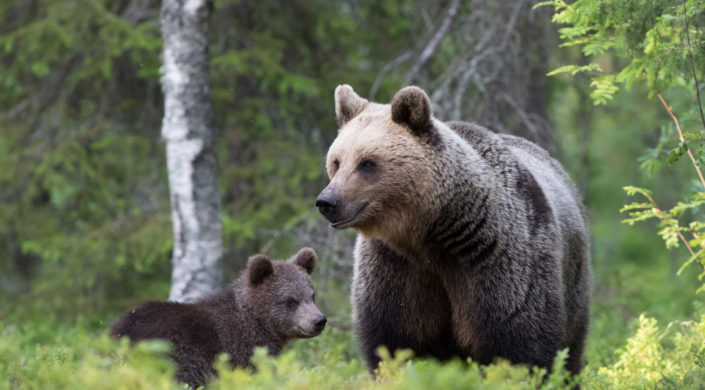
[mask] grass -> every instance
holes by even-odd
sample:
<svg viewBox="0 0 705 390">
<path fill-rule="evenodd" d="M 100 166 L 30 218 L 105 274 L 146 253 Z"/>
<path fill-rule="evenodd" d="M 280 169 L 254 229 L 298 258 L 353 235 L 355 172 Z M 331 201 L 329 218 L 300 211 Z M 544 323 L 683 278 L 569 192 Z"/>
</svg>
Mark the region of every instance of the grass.
<svg viewBox="0 0 705 390">
<path fill-rule="evenodd" d="M 223 355 L 218 361 L 219 376 L 207 386 L 211 389 L 249 388 L 256 389 L 451 389 L 459 388 L 494 389 L 547 389 L 570 388 L 567 374 L 558 368 L 548 375 L 544 371 L 521 366 L 513 366 L 502 360 L 486 367 L 458 359 L 443 363 L 432 360 L 411 359 L 410 351 L 401 352 L 392 357 L 385 351 L 381 351 L 385 357 L 375 378 L 369 374 L 363 362 L 359 359 L 355 340 L 350 331 L 327 329 L 320 337 L 292 342 L 279 357 L 274 358 L 267 355 L 265 350 L 257 350 L 253 360 L 258 368 L 256 372 L 228 368 Z M 172 378 L 174 366 L 165 356 L 169 346 L 163 342 L 146 342 L 131 346 L 128 340 L 112 340 L 98 322 L 79 317 L 73 325 L 39 320 L 19 323 L 3 321 L 0 342 L 0 389 L 183 389 L 184 385 L 175 382 Z M 705 388 L 705 314 L 688 321 L 660 323 L 654 318 L 642 315 L 636 319 L 628 338 L 612 348 L 592 343 L 588 343 L 588 355 L 599 356 L 594 348 L 603 349 L 602 354 L 612 357 L 590 362 L 579 379 L 582 386 L 588 389 L 634 388 Z M 565 356 L 563 352 L 558 357 L 558 366 Z M 590 340 L 600 338 L 595 333 Z"/>
</svg>

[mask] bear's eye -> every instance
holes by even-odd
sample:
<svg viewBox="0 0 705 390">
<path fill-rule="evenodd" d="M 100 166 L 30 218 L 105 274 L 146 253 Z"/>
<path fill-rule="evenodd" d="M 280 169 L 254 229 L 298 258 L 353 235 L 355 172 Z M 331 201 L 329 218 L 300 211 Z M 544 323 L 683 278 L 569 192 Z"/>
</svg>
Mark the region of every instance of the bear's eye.
<svg viewBox="0 0 705 390">
<path fill-rule="evenodd" d="M 377 164 L 373 161 L 369 159 L 364 159 L 366 160 L 361 161 L 358 166 L 357 169 L 359 170 L 368 172 L 373 170 L 376 168 Z"/>
<path fill-rule="evenodd" d="M 333 162 L 333 171 L 336 172 L 338 171 L 339 167 L 340 164 L 338 159 L 335 159 Z"/>
<path fill-rule="evenodd" d="M 298 302 L 293 298 L 288 298 L 285 303 L 287 307 L 292 308 L 296 307 L 298 304 Z"/>
</svg>

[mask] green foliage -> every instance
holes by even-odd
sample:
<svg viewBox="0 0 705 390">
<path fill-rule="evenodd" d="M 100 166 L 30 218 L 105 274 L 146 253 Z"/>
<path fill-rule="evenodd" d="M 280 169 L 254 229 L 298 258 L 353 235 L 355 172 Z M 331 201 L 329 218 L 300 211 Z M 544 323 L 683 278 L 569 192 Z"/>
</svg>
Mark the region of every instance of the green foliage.
<svg viewBox="0 0 705 390">
<path fill-rule="evenodd" d="M 165 299 L 168 290 L 172 239 L 164 153 L 159 134 L 162 109 L 159 78 L 158 2 L 129 0 L 15 0 L 0 2 L 0 238 L 0 388 L 185 388 L 172 380 L 173 365 L 164 357 L 163 343 L 133 346 L 109 339 L 102 333 L 119 311 L 146 299 Z M 567 45 L 548 60 L 562 62 L 551 75 L 550 117 L 563 148 L 561 159 L 585 193 L 592 224 L 593 261 L 596 277 L 592 324 L 586 353 L 589 363 L 580 380 L 583 388 L 694 388 L 703 387 L 703 321 L 672 321 L 694 317 L 693 292 L 699 268 L 671 259 L 650 230 L 652 221 L 670 246 L 682 247 L 678 231 L 700 255 L 703 243 L 691 235 L 702 231 L 702 183 L 692 184 L 688 149 L 702 168 L 705 137 L 696 108 L 690 65 L 691 52 L 699 79 L 703 79 L 703 2 L 687 1 L 691 46 L 687 46 L 681 3 L 670 1 L 555 1 Z M 383 67 L 399 53 L 424 43 L 407 39 L 435 29 L 417 2 L 384 0 L 333 2 L 319 0 L 282 4 L 249 0 L 216 0 L 211 31 L 211 87 L 214 107 L 228 277 L 233 277 L 249 255 L 266 247 L 272 256 L 287 256 L 297 249 L 276 234 L 311 216 L 315 196 L 324 184 L 323 155 L 336 133 L 331 92 L 338 83 L 351 83 L 363 96 Z M 545 373 L 501 362 L 485 367 L 457 360 L 443 364 L 398 353 L 385 359 L 377 380 L 372 378 L 359 358 L 356 341 L 349 332 L 329 329 L 319 338 L 294 342 L 278 359 L 257 352 L 258 371 L 232 370 L 220 363 L 221 374 L 208 388 L 267 388 L 566 388 L 567 375 L 561 370 Z M 332 264 L 323 257 L 314 276 L 321 307 L 334 325 L 345 327 L 350 323 L 348 275 L 335 275 Z M 672 207 L 656 212 L 646 198 L 626 207 L 627 219 L 650 222 L 630 228 L 616 223 L 616 212 L 625 201 L 620 186 L 636 181 L 634 187 L 656 189 L 645 193 Z M 444 40 L 428 66 L 437 75 L 453 62 L 457 50 Z M 403 66 L 385 75 L 376 99 L 388 100 L 403 80 Z M 672 104 L 683 129 L 683 141 L 660 104 L 644 99 L 656 89 Z M 638 164 L 651 175 L 635 177 Z M 588 102 L 611 104 L 594 111 Z M 574 76 L 580 83 L 568 84 L 566 76 Z"/>
<path fill-rule="evenodd" d="M 165 389 L 182 388 L 171 379 L 174 371 L 173 363 L 163 357 L 170 347 L 164 341 L 152 341 L 140 344 L 133 348 L 127 339 L 117 342 L 111 339 L 105 334 L 97 334 L 80 326 L 68 328 L 44 321 L 30 326 L 4 323 L 1 335 L 0 350 L 0 389 L 59 389 L 74 388 L 78 389 L 101 388 L 146 388 Z"/>
<path fill-rule="evenodd" d="M 656 320 L 641 315 L 635 325 L 635 331 L 618 353 L 618 361 L 604 366 L 589 363 L 580 378 L 573 378 L 561 368 L 570 352 L 560 351 L 550 374 L 543 370 L 511 365 L 503 360 L 484 367 L 471 361 L 453 360 L 445 363 L 424 359 L 412 359 L 411 351 L 398 351 L 393 357 L 387 350 L 379 350 L 383 359 L 374 379 L 358 358 L 354 339 L 349 332 L 329 328 L 319 337 L 294 342 L 277 358 L 269 356 L 264 348 L 256 349 L 253 359 L 257 371 L 230 368 L 225 355 L 219 356 L 216 363 L 219 374 L 207 385 L 208 389 L 378 389 L 382 390 L 401 389 L 571 389 L 577 379 L 585 389 L 634 388 L 697 388 L 705 384 L 705 315 L 695 321 L 673 322 L 663 329 L 658 326 Z M 89 389 L 93 388 L 110 389 L 139 388 L 182 389 L 186 386 L 173 381 L 174 365 L 166 356 L 169 346 L 166 342 L 152 341 L 131 345 L 127 339 L 116 340 L 109 338 L 105 332 L 82 325 L 68 327 L 49 321 L 21 324 L 4 321 L 0 336 L 0 389 Z"/>
<path fill-rule="evenodd" d="M 700 362 L 700 356 L 705 350 L 705 316 L 701 317 L 700 322 L 670 323 L 664 332 L 658 328 L 656 320 L 642 315 L 638 319 L 636 333 L 627 340 L 627 345 L 619 350 L 619 359 L 614 365 L 597 369 L 589 374 L 586 387 L 604 389 L 614 388 L 627 389 L 660 388 L 676 389 L 681 388 L 699 388 L 705 385 L 705 369 Z"/>
<path fill-rule="evenodd" d="M 581 0 L 570 3 L 560 0 L 543 2 L 538 5 L 553 5 L 556 11 L 552 21 L 563 26 L 558 30 L 560 38 L 564 41 L 561 46 L 579 46 L 584 54 L 594 62 L 584 66 L 564 66 L 554 70 L 551 74 L 569 71 L 573 73 L 599 71 L 601 75 L 592 76 L 591 86 L 594 87 L 591 97 L 596 104 L 606 104 L 618 90 L 617 84 L 631 85 L 636 82 L 645 82 L 650 91 L 662 91 L 687 85 L 690 80 L 690 55 L 694 55 L 695 63 L 702 64 L 705 59 L 703 55 L 705 47 L 705 34 L 696 28 L 691 34 L 692 43 L 688 45 L 685 41 L 684 6 L 693 25 L 700 25 L 705 15 L 705 4 L 695 0 L 685 2 L 673 1 L 658 1 L 622 0 L 600 1 Z M 603 54 L 613 53 L 624 65 L 609 64 Z M 699 66 L 698 71 L 703 74 L 703 69 Z M 614 72 L 607 70 L 608 65 Z"/>
<path fill-rule="evenodd" d="M 410 4 L 398 4 L 394 1 L 365 1 L 345 7 L 330 1 L 293 2 L 286 7 L 274 2 L 221 0 L 215 3 L 218 9 L 213 18 L 211 82 L 217 127 L 222 129 L 223 136 L 217 142 L 224 213 L 224 236 L 226 244 L 244 257 L 257 250 L 270 238 L 265 232 L 277 231 L 313 208 L 312 200 L 325 185 L 324 157 L 326 149 L 336 134 L 336 128 L 332 96 L 335 87 L 342 82 L 353 84 L 362 92 L 372 84 L 379 68 L 387 61 L 387 56 L 407 31 L 409 21 L 400 15 L 410 10 Z M 389 37 L 391 44 L 387 47 L 375 44 L 381 36 Z M 273 248 L 284 255 L 291 248 Z M 388 93 L 383 85 L 382 92 Z"/>
<path fill-rule="evenodd" d="M 153 125 L 159 121 L 159 110 L 153 110 L 152 102 L 137 102 L 157 85 L 161 41 L 157 22 L 153 19 L 132 21 L 114 14 L 121 4 L 102 0 L 65 1 L 5 2 L 0 16 L 4 22 L 0 34 L 0 77 L 0 112 L 0 197 L 4 205 L 0 213 L 0 274 L 0 288 L 7 293 L 27 292 L 31 280 L 31 302 L 46 301 L 59 313 L 87 307 L 101 310 L 110 297 L 137 290 L 145 278 L 164 273 L 163 282 L 168 281 L 168 258 L 171 248 L 169 209 L 164 170 L 164 154 Z"/>
<path fill-rule="evenodd" d="M 559 67 L 552 71 L 547 74 L 547 76 L 551 76 L 566 72 L 568 72 L 572 75 L 576 75 L 577 73 L 599 69 L 599 65 L 595 64 L 590 64 L 582 66 L 572 65 L 567 65 Z"/>
<path fill-rule="evenodd" d="M 705 276 L 705 269 L 701 260 L 705 254 L 705 223 L 698 221 L 692 221 L 686 226 L 681 226 L 679 222 L 686 212 L 696 213 L 705 202 L 705 192 L 694 192 L 688 201 L 680 201 L 669 210 L 662 210 L 654 200 L 649 190 L 628 185 L 625 190 L 630 197 L 639 194 L 648 199 L 648 203 L 633 202 L 624 206 L 619 212 L 628 212 L 629 217 L 622 221 L 632 226 L 636 222 L 652 219 L 658 220 L 658 233 L 665 242 L 667 248 L 678 247 L 681 241 L 690 248 L 691 256 L 679 267 L 678 274 L 682 273 L 686 267 L 694 263 L 699 264 L 703 271 L 698 277 L 701 281 Z M 700 292 L 705 289 L 705 283 L 695 291 Z M 686 235 L 694 237 L 690 240 L 685 239 Z"/>
<path fill-rule="evenodd" d="M 558 30 L 564 46 L 580 46 L 583 54 L 593 62 L 586 66 L 569 65 L 558 68 L 550 74 L 571 71 L 572 73 L 597 71 L 603 74 L 591 76 L 591 98 L 596 105 L 607 103 L 619 89 L 617 83 L 628 87 L 637 82 L 644 83 L 651 95 L 657 95 L 674 121 L 679 140 L 675 147 L 667 147 L 672 137 L 661 137 L 658 144 L 643 157 L 641 167 L 651 175 L 660 167 L 659 158 L 669 165 L 678 161 L 683 155 L 688 154 L 700 178 L 695 190 L 689 192 L 687 199 L 666 210 L 660 208 L 648 190 L 631 186 L 624 187 L 629 196 L 640 194 L 648 199 L 648 203 L 633 202 L 622 208 L 620 212 L 629 212 L 629 217 L 623 221 L 628 224 L 653 219 L 658 220 L 659 233 L 668 248 L 678 247 L 680 240 L 692 254 L 679 269 L 679 275 L 687 265 L 699 264 L 702 272 L 698 278 L 705 279 L 705 265 L 702 261 L 705 250 L 705 224 L 698 222 L 700 206 L 705 202 L 705 180 L 699 170 L 705 152 L 696 145 L 702 143 L 705 118 L 695 124 L 697 131 L 682 131 L 680 122 L 660 92 L 684 92 L 686 113 L 682 122 L 688 124 L 702 111 L 697 80 L 705 76 L 705 34 L 698 28 L 705 20 L 705 3 L 698 1 L 677 2 L 673 1 L 579 1 L 569 4 L 561 0 L 556 0 L 551 3 L 555 7 L 554 22 L 565 25 Z M 614 55 L 621 58 L 618 64 L 607 64 L 613 70 L 607 74 L 598 63 L 605 62 L 604 54 L 614 49 Z M 705 291 L 705 282 L 697 291 Z M 681 219 L 691 219 L 691 222 L 681 223 Z M 694 81 L 695 88 L 691 88 L 690 80 Z M 694 26 L 692 31 L 685 26 Z"/>
<path fill-rule="evenodd" d="M 168 289 L 172 238 L 164 147 L 159 137 L 162 109 L 159 76 L 161 40 L 159 28 L 159 2 L 122 0 L 39 0 L 2 2 L 0 10 L 0 154 L 0 291 L 29 302 L 42 301 L 70 318 L 73 310 L 113 311 L 137 300 L 163 297 Z M 248 256 L 257 251 L 283 226 L 311 211 L 315 196 L 324 185 L 323 156 L 336 131 L 332 100 L 333 87 L 345 80 L 361 89 L 372 84 L 391 47 L 401 46 L 410 22 L 400 15 L 413 11 L 411 5 L 388 1 L 363 1 L 346 8 L 327 1 L 294 2 L 284 7 L 272 2 L 217 0 L 211 30 L 211 81 L 223 214 L 226 280 L 235 276 Z M 285 242 L 276 242 L 271 250 L 273 256 L 288 256 L 293 249 Z M 373 45 L 381 35 L 397 40 L 394 45 Z"/>
</svg>

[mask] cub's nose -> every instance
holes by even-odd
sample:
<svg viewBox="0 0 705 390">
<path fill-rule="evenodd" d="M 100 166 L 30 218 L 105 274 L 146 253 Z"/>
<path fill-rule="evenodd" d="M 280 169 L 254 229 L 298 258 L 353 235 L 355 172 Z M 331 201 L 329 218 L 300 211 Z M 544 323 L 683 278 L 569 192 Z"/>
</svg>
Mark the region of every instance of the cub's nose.
<svg viewBox="0 0 705 390">
<path fill-rule="evenodd" d="M 316 330 L 320 332 L 321 331 L 323 330 L 327 322 L 327 318 L 321 315 L 314 320 L 314 325 Z"/>
<path fill-rule="evenodd" d="M 316 206 L 324 217 L 325 217 L 330 221 L 334 221 L 336 216 L 338 213 L 338 203 L 339 203 L 336 199 L 330 198 L 326 196 L 319 196 L 316 201 Z"/>
</svg>

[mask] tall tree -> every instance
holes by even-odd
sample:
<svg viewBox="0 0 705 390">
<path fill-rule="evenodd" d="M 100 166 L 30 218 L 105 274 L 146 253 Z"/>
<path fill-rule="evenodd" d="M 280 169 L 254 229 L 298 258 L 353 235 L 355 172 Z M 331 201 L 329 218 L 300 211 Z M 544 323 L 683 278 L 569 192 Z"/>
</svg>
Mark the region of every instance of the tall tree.
<svg viewBox="0 0 705 390">
<path fill-rule="evenodd" d="M 458 48 L 440 75 L 434 77 L 433 72 L 429 74 L 429 83 L 433 92 L 431 97 L 445 115 L 444 119 L 463 120 L 472 120 L 500 132 L 520 135 L 537 143 L 552 152 L 556 151 L 552 128 L 547 118 L 545 97 L 547 93 L 545 82 L 546 74 L 549 70 L 548 60 L 554 41 L 550 20 L 550 9 L 531 9 L 536 0 L 504 0 L 493 2 L 474 0 L 469 2 L 467 11 L 459 18 L 457 27 L 450 31 L 452 45 Z"/>
<path fill-rule="evenodd" d="M 163 61 L 161 82 L 164 94 L 165 108 L 162 130 L 162 135 L 166 142 L 168 171 L 174 236 L 172 264 L 172 282 L 169 299 L 176 301 L 192 301 L 214 292 L 221 285 L 222 232 L 220 218 L 220 203 L 216 170 L 216 162 L 213 149 L 214 137 L 209 81 L 208 33 L 213 6 L 210 0 L 164 0 L 161 10 L 161 27 L 163 39 Z"/>
<path fill-rule="evenodd" d="M 499 132 L 520 135 L 537 143 L 552 152 L 556 151 L 552 128 L 547 118 L 546 107 L 548 59 L 555 40 L 550 22 L 551 14 L 549 9 L 531 9 L 537 0 L 500 0 L 492 2 L 482 0 L 438 2 L 429 0 L 417 6 L 409 16 L 414 22 L 410 30 L 408 50 L 398 55 L 380 70 L 380 75 L 373 85 L 370 95 L 374 96 L 381 83 L 381 77 L 403 62 L 410 61 L 411 65 L 405 77 L 405 84 L 417 84 L 427 89 L 434 106 L 434 115 L 443 120 L 460 120 L 473 121 Z"/>
</svg>

